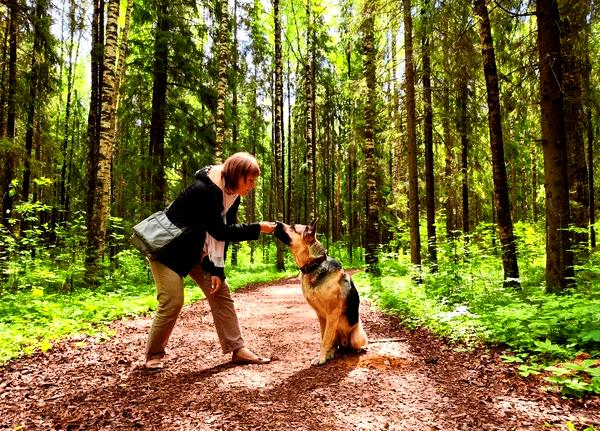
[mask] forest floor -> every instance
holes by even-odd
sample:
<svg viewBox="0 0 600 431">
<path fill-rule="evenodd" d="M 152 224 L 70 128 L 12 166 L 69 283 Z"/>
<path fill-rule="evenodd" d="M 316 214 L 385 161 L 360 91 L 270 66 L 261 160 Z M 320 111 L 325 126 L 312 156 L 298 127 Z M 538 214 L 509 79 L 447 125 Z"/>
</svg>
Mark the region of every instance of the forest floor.
<svg viewBox="0 0 600 431">
<path fill-rule="evenodd" d="M 0 429 L 27 430 L 348 430 L 566 430 L 570 421 L 578 431 L 591 424 L 600 430 L 600 399 L 564 400 L 557 394 L 544 391 L 538 378 L 521 378 L 512 366 L 502 363 L 495 350 L 464 352 L 436 338 L 424 330 L 408 331 L 394 318 L 384 315 L 363 299 L 361 306 L 362 319 L 370 339 L 375 340 L 364 353 L 340 355 L 319 368 L 309 366 L 319 347 L 318 322 L 313 311 L 303 299 L 298 278 L 250 287 L 234 294 L 246 344 L 257 352 L 275 359 L 267 365 L 231 365 L 228 356 L 221 353 L 206 300 L 184 307 L 171 339 L 164 369 L 153 374 L 142 368 L 145 342 L 151 321 L 150 317 L 120 320 L 111 325 L 117 335 L 104 341 L 82 336 L 58 344 L 49 352 L 14 361 L 0 370 Z"/>
</svg>

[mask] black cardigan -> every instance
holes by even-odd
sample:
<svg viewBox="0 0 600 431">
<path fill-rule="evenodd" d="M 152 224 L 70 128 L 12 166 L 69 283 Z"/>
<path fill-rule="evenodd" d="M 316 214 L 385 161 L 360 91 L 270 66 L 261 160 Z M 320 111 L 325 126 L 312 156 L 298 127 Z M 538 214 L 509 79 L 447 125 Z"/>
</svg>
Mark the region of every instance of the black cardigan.
<svg viewBox="0 0 600 431">
<path fill-rule="evenodd" d="M 240 198 L 238 197 L 226 213 L 226 224 L 221 215 L 224 209 L 223 202 L 223 192 L 208 176 L 210 165 L 196 172 L 194 183 L 182 191 L 169 207 L 166 213 L 169 219 L 184 231 L 179 237 L 172 241 L 158 257 L 159 261 L 183 277 L 185 277 L 200 260 L 205 241 L 206 231 L 218 241 L 244 241 L 257 239 L 260 234 L 260 223 L 236 224 Z M 202 263 L 203 270 L 225 279 L 223 268 L 215 267 L 206 257 Z"/>
</svg>

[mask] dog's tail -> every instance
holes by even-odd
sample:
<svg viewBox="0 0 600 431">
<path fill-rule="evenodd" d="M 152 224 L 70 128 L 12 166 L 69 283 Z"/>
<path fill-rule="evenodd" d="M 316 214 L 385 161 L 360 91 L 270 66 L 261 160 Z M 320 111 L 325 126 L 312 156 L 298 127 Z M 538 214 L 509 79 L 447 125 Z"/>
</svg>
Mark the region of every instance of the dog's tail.
<svg viewBox="0 0 600 431">
<path fill-rule="evenodd" d="M 345 288 L 347 292 L 346 307 L 344 311 L 350 326 L 356 325 L 359 321 L 359 312 L 360 298 L 357 290 L 351 278 L 346 274 L 344 282 L 346 284 Z"/>
</svg>

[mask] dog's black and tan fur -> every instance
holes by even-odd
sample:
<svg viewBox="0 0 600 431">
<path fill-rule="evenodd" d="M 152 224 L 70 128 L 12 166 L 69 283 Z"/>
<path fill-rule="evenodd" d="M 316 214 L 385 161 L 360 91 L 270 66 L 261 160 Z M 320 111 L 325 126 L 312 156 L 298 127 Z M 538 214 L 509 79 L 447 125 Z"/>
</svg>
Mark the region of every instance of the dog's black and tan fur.
<svg viewBox="0 0 600 431">
<path fill-rule="evenodd" d="M 313 220 L 310 225 L 289 225 L 279 222 L 274 235 L 290 248 L 296 263 L 302 273 L 301 277 L 302 291 L 306 300 L 315 311 L 319 320 L 321 332 L 321 349 L 319 355 L 312 361 L 312 365 L 320 365 L 334 357 L 336 348 L 348 348 L 358 351 L 366 348 L 368 341 L 359 316 L 359 296 L 351 278 L 343 269 L 339 261 L 327 255 L 325 250 L 316 238 L 316 230 L 317 220 Z"/>
</svg>

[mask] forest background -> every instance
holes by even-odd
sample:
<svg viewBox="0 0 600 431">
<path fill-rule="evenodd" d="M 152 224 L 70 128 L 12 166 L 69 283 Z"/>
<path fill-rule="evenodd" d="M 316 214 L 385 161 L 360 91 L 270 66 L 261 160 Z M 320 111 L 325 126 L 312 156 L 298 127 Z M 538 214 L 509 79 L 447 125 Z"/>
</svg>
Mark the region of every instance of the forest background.
<svg viewBox="0 0 600 431">
<path fill-rule="evenodd" d="M 94 1 L 2 0 L 0 4 L 0 172 L 2 223 L 0 230 L 0 360 L 4 362 L 39 349 L 48 351 L 55 340 L 82 331 L 102 331 L 102 324 L 123 315 L 149 312 L 154 308 L 153 289 L 145 260 L 127 242 L 132 225 L 167 204 L 191 181 L 196 170 L 242 149 L 256 155 L 263 170 L 258 189 L 242 203 L 241 221 L 270 220 L 304 223 L 319 216 L 322 242 L 347 266 L 367 268 L 358 278 L 362 292 L 382 307 L 402 316 L 408 326 L 427 326 L 450 339 L 471 345 L 483 341 L 508 348 L 505 360 L 519 363 L 522 375 L 540 375 L 569 394 L 600 393 L 600 256 L 596 248 L 596 176 L 598 152 L 600 39 L 597 2 L 580 0 L 494 1 L 379 0 L 185 1 L 151 0 Z M 267 236 L 258 243 L 231 247 L 231 284 L 240 286 L 293 273 L 294 265 L 281 246 Z"/>
</svg>

